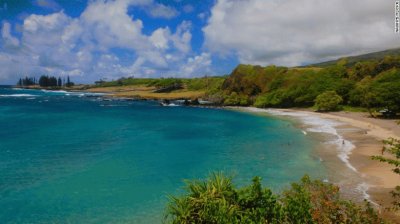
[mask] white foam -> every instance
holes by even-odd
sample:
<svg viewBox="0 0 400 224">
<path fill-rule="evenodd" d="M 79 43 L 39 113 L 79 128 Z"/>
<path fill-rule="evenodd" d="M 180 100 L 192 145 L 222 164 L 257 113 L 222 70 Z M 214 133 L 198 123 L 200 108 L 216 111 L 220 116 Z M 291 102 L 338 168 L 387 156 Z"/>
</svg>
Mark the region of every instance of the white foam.
<svg viewBox="0 0 400 224">
<path fill-rule="evenodd" d="M 378 204 L 370 199 L 370 195 L 367 192 L 370 186 L 370 185 L 366 184 L 368 183 L 363 182 L 359 184 L 358 184 L 356 188 L 357 191 L 361 192 L 364 198 L 365 199 L 373 205 L 377 207 L 380 207 L 379 204 Z"/>
<path fill-rule="evenodd" d="M 268 109 L 248 108 L 254 112 L 267 112 L 274 115 L 295 117 L 300 120 L 305 124 L 311 126 L 305 130 L 309 132 L 320 133 L 324 133 L 329 134 L 335 136 L 334 140 L 328 142 L 326 143 L 336 145 L 339 151 L 338 156 L 341 161 L 343 161 L 348 168 L 355 172 L 358 172 L 356 168 L 349 162 L 349 156 L 352 152 L 355 147 L 352 142 L 345 139 L 337 132 L 336 127 L 343 124 L 342 123 L 323 118 L 316 116 L 310 116 L 310 114 L 305 112 L 300 112 L 280 111 L 272 109 Z"/>
<path fill-rule="evenodd" d="M 51 90 L 41 89 L 42 92 L 49 93 L 56 93 L 65 94 L 67 96 L 77 96 L 81 97 L 86 96 L 99 96 L 108 95 L 105 93 L 99 93 L 81 92 L 74 91 L 56 90 Z"/>
<path fill-rule="evenodd" d="M 67 93 L 67 91 L 61 90 L 51 90 L 41 89 L 41 91 L 46 92 L 62 93 Z"/>
<path fill-rule="evenodd" d="M 1 94 L 0 97 L 32 97 L 36 95 L 28 94 Z"/>
<path fill-rule="evenodd" d="M 106 93 L 92 93 L 84 92 L 83 94 L 86 96 L 98 96 L 109 95 Z"/>
</svg>

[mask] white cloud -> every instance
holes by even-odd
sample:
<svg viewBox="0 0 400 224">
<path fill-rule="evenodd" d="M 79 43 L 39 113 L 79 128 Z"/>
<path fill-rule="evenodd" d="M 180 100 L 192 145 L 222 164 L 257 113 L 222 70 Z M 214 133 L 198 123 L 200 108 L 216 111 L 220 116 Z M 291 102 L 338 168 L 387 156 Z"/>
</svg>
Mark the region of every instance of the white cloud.
<svg viewBox="0 0 400 224">
<path fill-rule="evenodd" d="M 163 49 L 168 49 L 168 39 L 170 36 L 170 30 L 167 28 L 160 28 L 156 30 L 155 30 L 150 37 L 150 40 L 156 48 Z"/>
<path fill-rule="evenodd" d="M 192 36 L 190 30 L 192 25 L 191 23 L 187 21 L 183 21 L 177 28 L 176 32 L 171 38 L 174 44 L 174 46 L 182 52 L 186 53 L 190 51 L 190 43 Z"/>
<path fill-rule="evenodd" d="M 111 1 L 107 2 L 97 1 L 88 6 L 81 16 L 81 24 L 92 32 L 85 32 L 85 38 L 89 41 L 95 41 L 98 46 L 106 49 L 114 47 L 117 47 L 133 49 L 140 49 L 149 47 L 146 42 L 146 38 L 142 33 L 143 24 L 141 20 L 137 19 L 135 20 L 128 15 L 127 12 L 129 4 L 125 1 Z"/>
<path fill-rule="evenodd" d="M 187 76 L 199 74 L 204 69 L 197 65 L 203 64 L 209 66 L 211 62 L 206 60 L 208 56 L 202 54 L 195 56 L 191 49 L 191 22 L 183 21 L 174 31 L 167 27 L 156 28 L 149 36 L 143 32 L 144 23 L 139 19 L 128 14 L 128 7 L 146 7 L 156 3 L 151 0 L 119 0 L 117 1 L 92 1 L 78 18 L 73 18 L 67 15 L 62 11 L 47 15 L 37 15 L 33 14 L 26 17 L 21 28 L 21 38 L 14 37 L 11 33 L 11 24 L 4 22 L 1 30 L 0 47 L 0 66 L 5 69 L 0 69 L 0 81 L 8 80 L 12 82 L 22 75 L 39 75 L 44 74 L 77 76 L 73 79 L 92 81 L 105 77 L 113 79 L 123 76 L 147 77 L 168 76 Z"/>
<path fill-rule="evenodd" d="M 179 14 L 177 10 L 176 9 L 162 4 L 156 3 L 147 8 L 148 11 L 151 16 L 157 18 L 163 18 L 170 19 L 175 17 Z"/>
<path fill-rule="evenodd" d="M 187 63 L 183 66 L 182 65 L 180 74 L 186 74 L 187 77 L 209 75 L 211 70 L 210 69 L 212 63 L 210 54 L 208 53 L 203 53 L 194 57 L 191 57 L 187 59 Z"/>
<path fill-rule="evenodd" d="M 267 0 L 218 0 L 212 9 L 207 26 L 203 28 L 205 36 L 205 47 L 211 51 L 223 55 L 236 53 L 241 63 L 263 64 L 298 65 L 303 63 L 327 60 L 341 56 L 370 52 L 399 46 L 399 36 L 394 34 L 394 24 L 393 11 L 394 1 L 370 0 L 333 0 L 329 1 L 311 0 Z"/>
<path fill-rule="evenodd" d="M 1 31 L 1 36 L 5 43 L 4 44 L 5 46 L 10 47 L 15 47 L 19 45 L 19 40 L 16 38 L 12 36 L 11 31 L 11 25 L 9 23 L 5 22 L 4 21 Z"/>
<path fill-rule="evenodd" d="M 203 13 L 199 13 L 197 16 L 199 19 L 204 20 L 206 19 L 207 15 L 207 13 L 205 12 L 201 12 Z"/>
<path fill-rule="evenodd" d="M 38 0 L 34 1 L 34 3 L 35 4 L 41 7 L 50 9 L 55 10 L 57 10 L 61 7 L 53 0 Z"/>
</svg>

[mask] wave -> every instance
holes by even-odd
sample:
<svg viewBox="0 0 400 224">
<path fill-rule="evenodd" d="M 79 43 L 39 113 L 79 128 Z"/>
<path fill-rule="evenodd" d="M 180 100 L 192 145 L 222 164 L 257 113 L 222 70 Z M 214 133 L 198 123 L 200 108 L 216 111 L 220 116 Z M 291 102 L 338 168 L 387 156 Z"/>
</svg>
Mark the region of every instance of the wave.
<svg viewBox="0 0 400 224">
<path fill-rule="evenodd" d="M 377 203 L 373 201 L 372 202 L 370 195 L 366 192 L 369 190 L 370 186 L 370 185 L 365 182 L 361 182 L 363 183 L 358 184 L 356 188 L 356 190 L 357 190 L 362 193 L 363 197 L 369 202 L 375 206 L 378 207 L 379 207 L 381 206 Z"/>
<path fill-rule="evenodd" d="M 49 93 L 58 93 L 65 94 L 67 96 L 78 96 L 82 97 L 85 96 L 90 97 L 99 96 L 108 95 L 105 93 L 99 93 L 81 92 L 74 91 L 56 90 L 51 90 L 41 89 L 42 92 Z"/>
<path fill-rule="evenodd" d="M 34 97 L 37 95 L 27 94 L 0 94 L 0 97 Z"/>
<path fill-rule="evenodd" d="M 355 145 L 350 141 L 343 138 L 337 131 L 337 126 L 344 124 L 339 122 L 327 119 L 321 118 L 317 116 L 310 116 L 310 114 L 305 112 L 293 112 L 279 111 L 271 109 L 268 109 L 267 112 L 274 115 L 279 115 L 295 117 L 301 120 L 305 124 L 311 126 L 305 130 L 309 132 L 320 133 L 324 133 L 332 135 L 336 137 L 334 140 L 326 142 L 329 144 L 332 144 L 336 146 L 339 151 L 338 156 L 341 161 L 343 161 L 348 168 L 355 172 L 358 172 L 356 168 L 349 162 L 349 157 L 355 147 Z"/>
<path fill-rule="evenodd" d="M 67 91 L 61 90 L 51 90 L 41 89 L 42 92 L 51 93 L 69 93 Z"/>
</svg>

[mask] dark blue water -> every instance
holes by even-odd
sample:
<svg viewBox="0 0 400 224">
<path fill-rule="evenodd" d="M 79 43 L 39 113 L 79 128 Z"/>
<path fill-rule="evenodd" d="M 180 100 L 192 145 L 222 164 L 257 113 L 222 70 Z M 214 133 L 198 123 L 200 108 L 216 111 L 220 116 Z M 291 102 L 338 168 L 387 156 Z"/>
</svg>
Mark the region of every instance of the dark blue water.
<svg viewBox="0 0 400 224">
<path fill-rule="evenodd" d="M 167 195 L 179 193 L 183 179 L 206 177 L 211 171 L 223 171 L 236 176 L 235 182 L 239 185 L 250 183 L 251 178 L 256 175 L 261 176 L 265 184 L 277 190 L 300 178 L 305 173 L 318 177 L 325 176 L 325 171 L 318 159 L 312 156 L 313 141 L 305 136 L 288 121 L 228 110 L 185 107 L 160 107 L 157 102 L 133 101 L 105 101 L 98 97 L 91 97 L 83 93 L 47 92 L 36 90 L 24 90 L 0 87 L 0 223 L 161 223 Z"/>
</svg>

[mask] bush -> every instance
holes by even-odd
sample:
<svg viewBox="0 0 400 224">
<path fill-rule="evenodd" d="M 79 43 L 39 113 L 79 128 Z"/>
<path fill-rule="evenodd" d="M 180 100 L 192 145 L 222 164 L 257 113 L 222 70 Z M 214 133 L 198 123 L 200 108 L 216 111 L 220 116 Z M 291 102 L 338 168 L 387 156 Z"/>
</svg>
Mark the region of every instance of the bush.
<svg viewBox="0 0 400 224">
<path fill-rule="evenodd" d="M 299 183 L 294 183 L 288 190 L 284 191 L 281 195 L 273 194 L 270 189 L 262 187 L 260 177 L 253 178 L 252 184 L 239 189 L 235 188 L 232 182 L 232 178 L 227 177 L 220 173 L 214 173 L 205 181 L 196 180 L 187 182 L 185 194 L 179 197 L 171 196 L 167 207 L 164 222 L 169 223 L 271 223 L 369 223 L 373 224 L 383 223 L 383 221 L 371 207 L 367 204 L 362 206 L 354 204 L 353 202 L 341 199 L 338 187 L 318 180 L 312 180 L 307 176 L 303 177 Z"/>
<path fill-rule="evenodd" d="M 343 101 L 341 96 L 340 96 L 334 91 L 327 91 L 317 96 L 315 100 L 315 106 L 316 106 L 318 111 L 330 111 L 337 110 L 340 103 Z"/>
<path fill-rule="evenodd" d="M 248 96 L 244 95 L 240 95 L 235 92 L 233 92 L 228 96 L 226 97 L 224 101 L 224 105 L 231 106 L 244 106 L 249 105 L 249 100 Z"/>
</svg>

